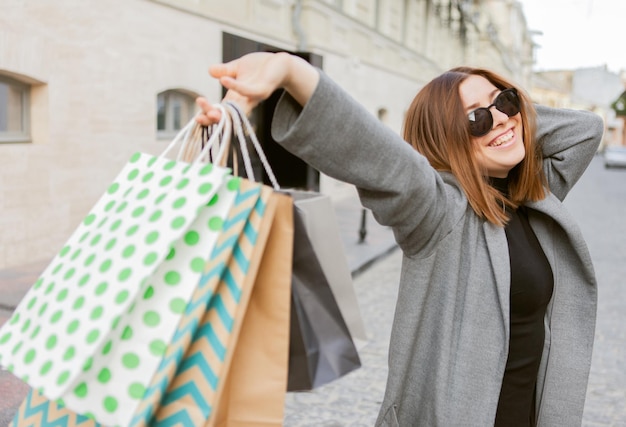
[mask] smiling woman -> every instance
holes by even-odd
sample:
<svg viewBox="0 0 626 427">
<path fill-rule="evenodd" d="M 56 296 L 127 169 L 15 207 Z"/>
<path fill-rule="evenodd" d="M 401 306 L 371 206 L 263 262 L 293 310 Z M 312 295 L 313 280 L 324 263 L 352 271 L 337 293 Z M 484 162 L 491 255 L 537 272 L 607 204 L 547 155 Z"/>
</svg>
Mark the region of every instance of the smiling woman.
<svg viewBox="0 0 626 427">
<path fill-rule="evenodd" d="M 277 104 L 272 125 L 272 139 L 323 173 L 356 185 L 363 206 L 370 209 L 381 224 L 391 227 L 403 254 L 402 274 L 390 343 L 387 387 L 376 426 L 440 426 L 463 425 L 521 427 L 581 424 L 594 331 L 596 281 L 583 237 L 561 203 L 594 156 L 604 130 L 601 118 L 591 113 L 534 106 L 520 88 L 489 70 L 464 67 L 453 69 L 432 80 L 420 90 L 407 112 L 403 139 L 378 120 L 321 71 L 288 54 L 257 53 L 211 67 L 210 73 L 228 89 L 225 100 L 235 101 L 248 112 L 280 87 L 286 90 Z M 221 116 L 220 109 L 200 98 L 201 113 L 196 119 L 203 125 L 215 124 Z"/>
</svg>

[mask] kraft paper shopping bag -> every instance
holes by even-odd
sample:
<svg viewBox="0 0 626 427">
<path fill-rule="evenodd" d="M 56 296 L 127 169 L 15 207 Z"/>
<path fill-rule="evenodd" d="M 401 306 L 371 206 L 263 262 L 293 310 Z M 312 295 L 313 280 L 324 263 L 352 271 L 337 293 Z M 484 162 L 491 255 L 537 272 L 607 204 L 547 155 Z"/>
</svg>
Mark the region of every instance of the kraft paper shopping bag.
<svg viewBox="0 0 626 427">
<path fill-rule="evenodd" d="M 277 198 L 278 203 L 265 250 L 263 254 L 249 304 L 244 317 L 239 337 L 233 351 L 233 358 L 229 368 L 225 375 L 225 385 L 206 427 L 259 427 L 282 426 L 284 417 L 284 406 L 287 382 L 291 291 L 291 276 L 293 237 L 293 208 L 291 198 L 275 193 L 272 197 Z"/>
</svg>

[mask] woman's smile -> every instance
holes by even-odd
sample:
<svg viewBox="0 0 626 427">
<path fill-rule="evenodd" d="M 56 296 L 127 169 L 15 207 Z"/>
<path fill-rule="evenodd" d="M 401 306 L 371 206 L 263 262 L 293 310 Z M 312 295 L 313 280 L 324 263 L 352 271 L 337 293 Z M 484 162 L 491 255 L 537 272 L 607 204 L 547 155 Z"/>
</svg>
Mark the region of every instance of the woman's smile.
<svg viewBox="0 0 626 427">
<path fill-rule="evenodd" d="M 494 148 L 505 148 L 510 146 L 516 142 L 516 136 L 512 128 L 503 134 L 495 138 L 488 146 Z"/>
</svg>

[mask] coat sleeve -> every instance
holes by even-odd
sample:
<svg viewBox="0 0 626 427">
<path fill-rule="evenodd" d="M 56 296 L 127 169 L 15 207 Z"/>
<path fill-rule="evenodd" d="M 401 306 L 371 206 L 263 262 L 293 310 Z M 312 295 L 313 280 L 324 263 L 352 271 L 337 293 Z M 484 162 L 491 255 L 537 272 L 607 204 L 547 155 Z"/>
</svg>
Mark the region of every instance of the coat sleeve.
<svg viewBox="0 0 626 427">
<path fill-rule="evenodd" d="M 596 152 L 601 141 L 604 129 L 603 119 L 593 112 L 564 109 L 557 109 L 536 105 L 537 115 L 537 140 L 542 150 L 544 158 L 544 167 L 550 191 L 562 201 L 587 168 Z"/>
<path fill-rule="evenodd" d="M 437 241 L 445 231 L 445 223 L 450 221 L 450 192 L 439 173 L 432 168 L 427 160 L 397 134 L 378 120 L 320 70 L 321 79 L 313 95 L 303 108 L 286 93 L 282 96 L 276 108 L 272 124 L 272 137 L 289 151 L 323 173 L 336 179 L 353 184 L 357 187 L 363 205 L 371 210 L 377 221 L 383 225 L 392 227 L 397 242 L 408 255 L 414 254 Z"/>
</svg>

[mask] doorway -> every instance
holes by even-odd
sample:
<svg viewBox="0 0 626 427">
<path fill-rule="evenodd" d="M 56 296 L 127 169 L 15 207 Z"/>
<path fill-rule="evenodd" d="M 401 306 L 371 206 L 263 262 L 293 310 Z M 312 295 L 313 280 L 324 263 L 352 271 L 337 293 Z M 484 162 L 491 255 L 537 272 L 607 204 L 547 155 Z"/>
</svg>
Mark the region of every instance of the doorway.
<svg viewBox="0 0 626 427">
<path fill-rule="evenodd" d="M 319 172 L 280 146 L 271 136 L 271 123 L 275 108 L 283 91 L 278 89 L 272 96 L 255 108 L 251 115 L 250 120 L 274 174 L 281 187 L 319 191 Z M 227 62 L 253 52 L 277 52 L 286 50 L 228 33 L 223 33 L 223 61 Z M 249 150 L 256 179 L 260 181 L 262 176 L 263 184 L 271 184 L 253 147 L 249 144 Z M 299 52 L 288 52 L 303 58 L 316 67 L 322 68 L 322 57 L 316 54 Z M 223 88 L 223 95 L 227 92 Z"/>
</svg>

